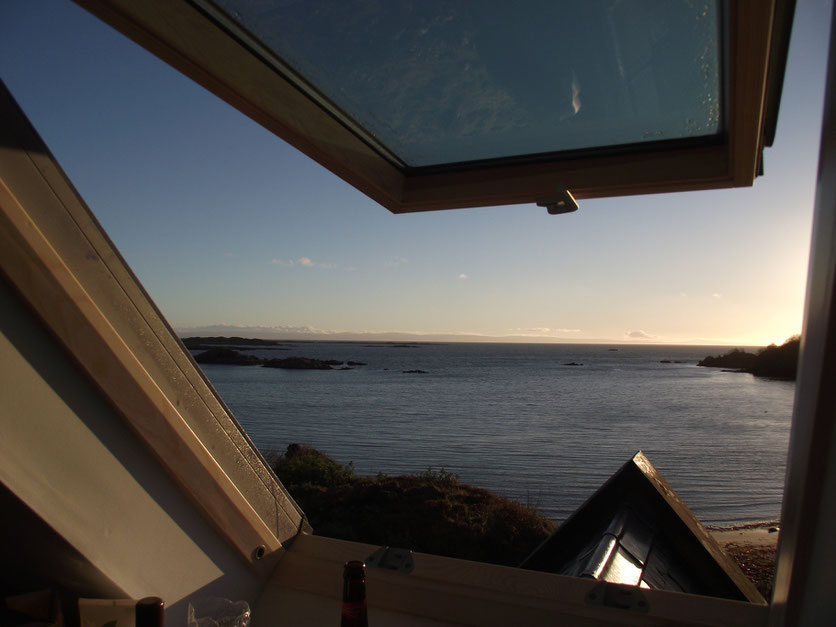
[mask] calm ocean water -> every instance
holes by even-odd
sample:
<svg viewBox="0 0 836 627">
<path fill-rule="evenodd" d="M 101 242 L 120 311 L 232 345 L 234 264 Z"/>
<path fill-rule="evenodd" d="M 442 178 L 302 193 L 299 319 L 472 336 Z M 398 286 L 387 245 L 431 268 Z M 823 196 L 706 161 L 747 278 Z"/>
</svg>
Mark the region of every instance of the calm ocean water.
<svg viewBox="0 0 836 627">
<path fill-rule="evenodd" d="M 779 515 L 795 384 L 695 366 L 700 358 L 728 349 L 709 347 L 502 344 L 415 344 L 299 342 L 290 344 L 291 350 L 255 350 L 246 352 L 265 357 L 299 356 L 367 362 L 350 371 L 294 371 L 244 366 L 204 365 L 204 371 L 262 454 L 283 450 L 291 442 L 309 443 L 363 474 L 396 474 L 443 468 L 457 473 L 462 480 L 537 507 L 546 515 L 560 522 L 639 449 L 645 454 L 704 523 L 776 519 Z M 419 368 L 427 374 L 403 374 Z"/>
</svg>

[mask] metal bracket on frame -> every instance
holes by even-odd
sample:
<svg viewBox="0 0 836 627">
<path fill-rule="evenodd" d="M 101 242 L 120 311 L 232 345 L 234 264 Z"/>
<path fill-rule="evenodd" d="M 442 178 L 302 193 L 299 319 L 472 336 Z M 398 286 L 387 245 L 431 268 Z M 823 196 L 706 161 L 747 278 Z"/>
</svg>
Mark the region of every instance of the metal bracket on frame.
<svg viewBox="0 0 836 627">
<path fill-rule="evenodd" d="M 414 562 L 412 552 L 406 549 L 392 548 L 387 546 L 383 546 L 376 551 L 365 560 L 367 567 L 373 567 L 405 574 L 409 574 L 414 568 Z"/>
</svg>

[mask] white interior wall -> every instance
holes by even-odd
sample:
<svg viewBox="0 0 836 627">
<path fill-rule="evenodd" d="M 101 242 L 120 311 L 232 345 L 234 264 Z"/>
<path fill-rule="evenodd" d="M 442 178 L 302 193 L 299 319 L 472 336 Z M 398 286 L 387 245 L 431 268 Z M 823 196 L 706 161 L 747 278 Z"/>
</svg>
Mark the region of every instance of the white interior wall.
<svg viewBox="0 0 836 627">
<path fill-rule="evenodd" d="M 836 11 L 829 16 L 831 23 L 831 35 L 812 240 L 801 351 L 782 515 L 782 523 L 770 625 L 830 626 L 836 624 L 836 599 L 831 572 L 836 561 L 836 542 L 833 537 L 836 526 L 836 368 L 836 42 L 833 38 Z"/>
<path fill-rule="evenodd" d="M 44 329 L 5 280 L 0 282 L 0 373 L 4 401 L 0 408 L 0 481 L 83 556 L 109 581 L 133 599 L 153 594 L 165 598 L 168 624 L 184 625 L 186 601 L 192 596 L 218 596 L 255 603 L 263 583 L 198 511 L 62 349 Z"/>
</svg>

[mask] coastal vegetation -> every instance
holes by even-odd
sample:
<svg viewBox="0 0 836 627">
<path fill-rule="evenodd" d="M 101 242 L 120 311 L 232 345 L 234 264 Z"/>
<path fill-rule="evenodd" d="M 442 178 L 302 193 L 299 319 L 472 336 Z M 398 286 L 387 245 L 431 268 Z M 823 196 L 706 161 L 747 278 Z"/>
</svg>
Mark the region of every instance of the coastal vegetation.
<svg viewBox="0 0 836 627">
<path fill-rule="evenodd" d="M 696 365 L 707 367 L 717 367 L 741 372 L 745 372 L 764 377 L 792 380 L 796 378 L 800 345 L 800 336 L 793 336 L 779 346 L 772 344 L 756 353 L 752 353 L 739 349 L 735 349 L 722 355 L 706 357 Z"/>
<path fill-rule="evenodd" d="M 455 474 L 446 470 L 431 469 L 412 475 L 366 477 L 356 475 L 351 464 L 342 465 L 314 448 L 292 443 L 272 464 L 277 475 L 304 511 L 317 534 L 347 540 L 406 548 L 416 551 L 511 566 L 516 566 L 556 529 L 555 524 L 532 507 L 498 496 L 487 490 L 462 483 Z"/>
<path fill-rule="evenodd" d="M 539 513 L 537 509 L 498 496 L 487 490 L 462 483 L 456 474 L 443 469 L 396 476 L 378 474 L 375 478 L 356 475 L 351 461 L 344 466 L 310 445 L 290 444 L 283 455 L 273 454 L 271 465 L 279 478 L 305 513 L 316 534 L 341 539 L 515 567 L 556 530 L 556 524 Z M 774 573 L 774 547 L 755 547 L 744 544 L 731 544 L 725 549 L 768 599 Z"/>
</svg>

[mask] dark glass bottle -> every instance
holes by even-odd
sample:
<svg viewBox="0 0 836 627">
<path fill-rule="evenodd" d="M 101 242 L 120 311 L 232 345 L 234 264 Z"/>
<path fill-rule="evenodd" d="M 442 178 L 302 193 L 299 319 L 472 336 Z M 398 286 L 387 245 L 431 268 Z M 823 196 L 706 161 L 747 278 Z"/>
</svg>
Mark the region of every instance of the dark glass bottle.
<svg viewBox="0 0 836 627">
<path fill-rule="evenodd" d="M 343 577 L 344 581 L 343 592 L 341 627 L 368 627 L 365 581 L 365 564 L 361 561 L 350 561 L 345 563 Z"/>
<path fill-rule="evenodd" d="M 135 615 L 135 627 L 164 627 L 164 603 L 162 599 L 158 597 L 146 597 L 136 602 Z"/>
</svg>

